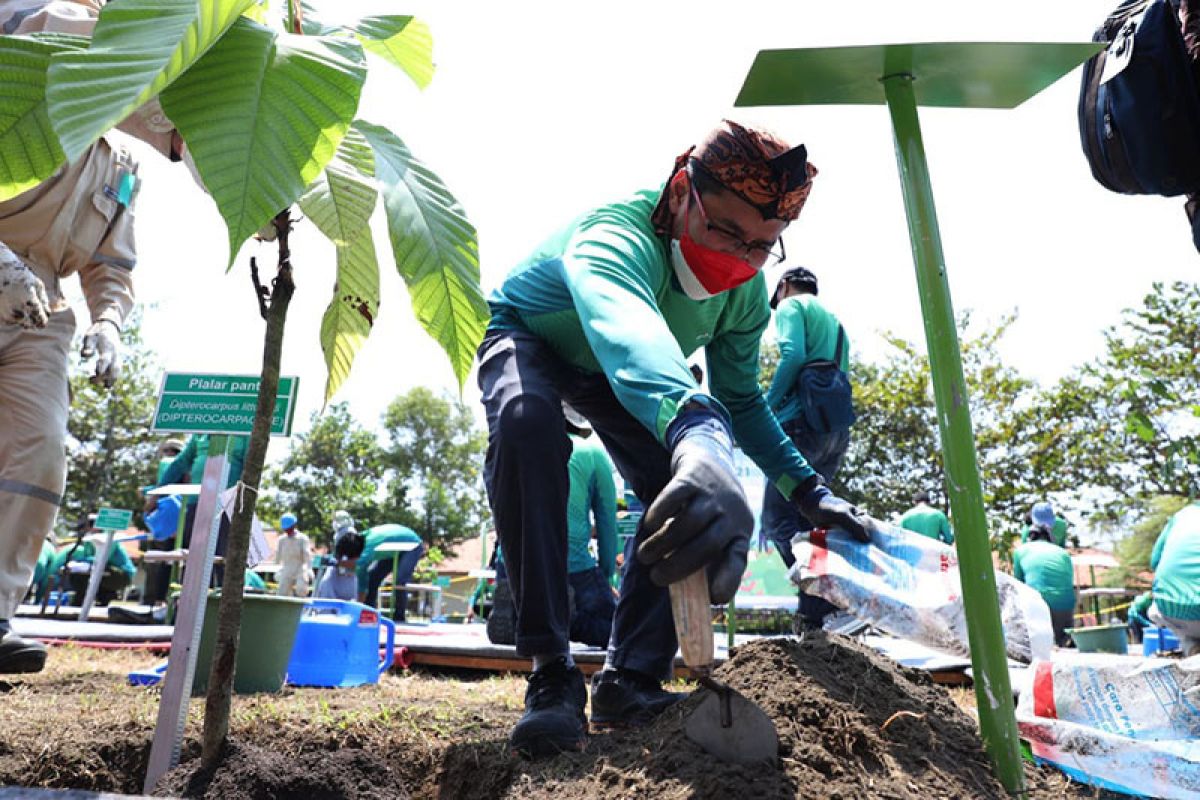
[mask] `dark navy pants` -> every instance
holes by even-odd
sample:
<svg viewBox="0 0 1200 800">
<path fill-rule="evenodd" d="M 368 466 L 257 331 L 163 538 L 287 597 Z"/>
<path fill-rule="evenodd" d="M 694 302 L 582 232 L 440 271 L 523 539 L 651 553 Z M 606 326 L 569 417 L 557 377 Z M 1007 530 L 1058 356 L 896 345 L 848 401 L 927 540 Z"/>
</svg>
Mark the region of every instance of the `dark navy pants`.
<svg viewBox="0 0 1200 800">
<path fill-rule="evenodd" d="M 765 536 L 770 540 L 788 568 L 796 562 L 791 550 L 791 542 L 796 533 L 810 530 L 813 526 L 799 511 L 794 504 L 771 485 L 767 485 L 764 492 L 760 522 Z M 785 431 L 814 470 L 828 482 L 832 481 L 840 468 L 849 444 L 849 431 L 828 434 L 814 433 L 790 423 L 784 426 Z M 822 598 L 800 592 L 799 608 L 801 615 L 811 623 L 818 624 L 836 607 Z"/>
<path fill-rule="evenodd" d="M 484 477 L 516 607 L 516 649 L 523 656 L 567 652 L 570 635 L 568 592 L 566 511 L 569 487 L 567 465 L 571 452 L 560 402 L 565 399 L 589 421 L 623 477 L 643 504 L 648 506 L 670 478 L 670 457 L 664 446 L 619 403 L 604 375 L 579 372 L 560 358 L 538 337 L 527 332 L 489 330 L 480 346 L 478 378 L 490 430 Z M 677 647 L 667 588 L 654 585 L 647 570 L 635 558 L 627 559 L 609 641 L 609 660 L 617 667 L 636 670 L 660 679 L 668 679 Z"/>
</svg>

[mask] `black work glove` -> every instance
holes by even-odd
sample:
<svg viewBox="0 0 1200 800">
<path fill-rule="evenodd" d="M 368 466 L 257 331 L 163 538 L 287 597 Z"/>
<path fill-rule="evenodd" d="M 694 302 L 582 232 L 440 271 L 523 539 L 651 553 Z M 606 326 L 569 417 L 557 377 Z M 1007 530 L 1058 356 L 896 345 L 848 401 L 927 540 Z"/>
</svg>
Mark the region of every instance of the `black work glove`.
<svg viewBox="0 0 1200 800">
<path fill-rule="evenodd" d="M 872 520 L 855 506 L 833 494 L 818 478 L 813 484 L 805 483 L 793 492 L 792 500 L 800 512 L 814 527 L 830 529 L 837 528 L 849 533 L 860 542 L 869 543 L 871 539 L 870 534 Z"/>
<path fill-rule="evenodd" d="M 725 423 L 712 412 L 689 412 L 680 431 L 673 435 L 672 477 L 647 510 L 640 524 L 649 536 L 638 547 L 638 559 L 651 567 L 651 580 L 664 586 L 682 579 L 702 568 L 707 568 L 711 601 L 716 604 L 726 604 L 736 592 L 746 566 L 750 534 L 754 525 L 754 518 L 734 469 L 731 437 Z"/>
</svg>

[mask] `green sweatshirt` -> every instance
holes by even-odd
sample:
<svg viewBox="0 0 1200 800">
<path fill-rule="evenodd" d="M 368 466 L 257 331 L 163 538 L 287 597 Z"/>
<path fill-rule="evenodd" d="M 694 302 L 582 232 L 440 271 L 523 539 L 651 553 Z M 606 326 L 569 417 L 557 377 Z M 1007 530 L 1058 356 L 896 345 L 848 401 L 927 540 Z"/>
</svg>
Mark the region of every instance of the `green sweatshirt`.
<svg viewBox="0 0 1200 800">
<path fill-rule="evenodd" d="M 568 572 L 572 573 L 592 569 L 598 565 L 607 579 L 614 574 L 617 543 L 616 524 L 616 492 L 612 474 L 613 467 L 606 452 L 598 442 L 571 435 L 573 451 L 568 464 L 570 487 L 567 511 L 568 545 Z M 599 562 L 592 557 L 589 548 L 594 518 Z"/>
<path fill-rule="evenodd" d="M 1154 573 L 1152 592 L 1155 606 L 1165 616 L 1183 620 L 1200 620 L 1200 503 L 1194 503 L 1183 508 L 1172 517 L 1158 537 L 1151 554 L 1150 566 Z"/>
<path fill-rule="evenodd" d="M 201 483 L 208 455 L 210 437 L 206 434 L 198 434 L 190 436 L 183 451 L 174 458 L 162 474 L 159 485 L 163 485 L 188 482 L 195 484 Z M 249 440 L 249 436 L 232 436 L 228 455 L 229 463 L 229 475 L 224 489 L 234 486 L 241 478 Z M 199 496 L 188 496 L 187 505 L 195 504 Z"/>
<path fill-rule="evenodd" d="M 941 510 L 924 503 L 920 503 L 903 514 L 900 520 L 900 527 L 916 532 L 927 537 L 939 540 L 947 544 L 953 544 L 954 538 L 948 518 Z"/>
<path fill-rule="evenodd" d="M 392 558 L 392 554 L 386 553 L 377 555 L 376 550 L 380 545 L 390 542 L 421 542 L 420 536 L 407 527 L 396 524 L 382 524 L 367 530 L 364 535 L 365 539 L 365 545 L 362 553 L 357 563 L 356 572 L 358 583 L 358 589 L 360 593 L 366 592 L 369 584 L 368 569 L 374 562 L 383 558 Z"/>
<path fill-rule="evenodd" d="M 1052 611 L 1073 610 L 1075 606 L 1075 595 L 1073 583 L 1073 567 L 1069 553 L 1064 549 L 1050 542 L 1038 540 L 1018 546 L 1013 555 L 1013 576 L 1038 591 Z"/>
<path fill-rule="evenodd" d="M 667 242 L 655 234 L 650 218 L 662 188 L 644 191 L 587 213 L 550 238 L 511 273 L 489 298 L 492 330 L 525 330 L 538 336 L 566 362 L 582 371 L 605 374 L 621 404 L 665 445 L 666 430 L 684 404 L 693 399 L 712 408 L 730 423 L 735 440 L 785 495 L 815 474 L 780 428 L 756 384 L 760 339 L 771 314 L 762 273 L 742 285 L 707 300 L 692 301 L 681 289 L 671 267 Z M 692 377 L 686 358 L 704 346 L 711 396 L 704 394 Z"/>
<path fill-rule="evenodd" d="M 781 424 L 795 420 L 802 412 L 799 399 L 794 393 L 795 384 L 802 366 L 816 360 L 834 360 L 840 321 L 824 307 L 815 295 L 803 294 L 786 298 L 777 305 L 775 318 L 780 360 L 766 399 Z M 849 373 L 849 340 L 844 338 L 839 367 Z"/>
<path fill-rule="evenodd" d="M 1054 544 L 1064 548 L 1066 547 L 1067 533 L 1067 524 L 1065 519 L 1060 516 L 1056 516 L 1055 522 L 1051 532 L 1052 540 Z M 1028 526 L 1023 530 L 1021 539 L 1022 543 L 1027 542 L 1032 528 Z"/>
</svg>

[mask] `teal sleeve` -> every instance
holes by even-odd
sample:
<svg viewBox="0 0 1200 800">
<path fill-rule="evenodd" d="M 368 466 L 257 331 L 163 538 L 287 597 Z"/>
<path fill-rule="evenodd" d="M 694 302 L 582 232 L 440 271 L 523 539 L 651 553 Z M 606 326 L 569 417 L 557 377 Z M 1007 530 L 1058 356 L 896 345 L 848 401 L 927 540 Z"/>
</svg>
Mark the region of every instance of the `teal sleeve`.
<svg viewBox="0 0 1200 800">
<path fill-rule="evenodd" d="M 943 535 L 943 540 L 946 544 L 951 545 L 954 543 L 954 534 L 947 517 L 943 516 L 941 520 L 941 523 Z"/>
<path fill-rule="evenodd" d="M 762 333 L 769 319 L 769 309 L 764 302 L 760 307 L 750 309 L 745 316 L 706 347 L 706 358 L 709 369 L 709 383 L 715 397 L 728 411 L 732 420 L 734 438 L 744 451 L 760 468 L 785 497 L 790 497 L 794 488 L 816 474 L 783 431 L 776 418 L 771 412 L 757 382 L 758 360 Z"/>
<path fill-rule="evenodd" d="M 1013 577 L 1019 581 L 1024 582 L 1025 577 L 1021 562 L 1021 553 L 1015 552 L 1013 556 Z"/>
<path fill-rule="evenodd" d="M 785 397 L 791 392 L 801 368 L 805 362 L 807 350 L 804 312 L 801 303 L 784 301 L 778 305 L 775 319 L 780 357 L 778 366 L 767 396 L 768 405 L 775 411 L 779 411 Z"/>
<path fill-rule="evenodd" d="M 1151 554 L 1149 564 L 1151 571 L 1157 571 L 1164 547 L 1168 537 L 1175 524 L 1175 517 L 1172 517 L 1160 534 L 1156 541 Z"/>
<path fill-rule="evenodd" d="M 657 241 L 614 224 L 597 224 L 581 229 L 562 258 L 566 282 L 589 345 L 622 406 L 665 444 L 665 432 L 680 407 L 693 397 L 705 397 L 697 388 L 681 349 L 657 307 L 650 268 L 662 259 L 648 250 L 662 245 Z"/>
<path fill-rule="evenodd" d="M 116 567 L 126 574 L 131 578 L 135 575 L 136 569 L 132 561 L 124 548 L 119 545 L 116 541 L 111 544 L 112 551 L 109 556 L 107 566 Z"/>
<path fill-rule="evenodd" d="M 617 536 L 616 525 L 616 490 L 612 475 L 612 466 L 606 454 L 597 447 L 593 452 L 593 476 L 595 491 L 593 499 L 593 509 L 597 538 L 598 564 L 605 576 L 610 577 L 615 573 L 616 565 Z"/>
<path fill-rule="evenodd" d="M 182 483 L 184 476 L 188 474 L 195 458 L 197 449 L 195 437 L 190 437 L 184 448 L 170 463 L 165 470 L 162 480 L 162 485 Z M 194 483 L 200 483 L 200 476 L 195 476 Z"/>
</svg>

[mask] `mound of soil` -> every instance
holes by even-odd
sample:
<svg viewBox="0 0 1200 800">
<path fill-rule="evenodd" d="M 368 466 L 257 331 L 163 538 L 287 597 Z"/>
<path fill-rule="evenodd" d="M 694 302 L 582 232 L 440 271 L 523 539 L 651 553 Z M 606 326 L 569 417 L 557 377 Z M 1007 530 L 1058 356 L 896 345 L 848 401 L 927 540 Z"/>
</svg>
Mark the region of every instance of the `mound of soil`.
<svg viewBox="0 0 1200 800">
<path fill-rule="evenodd" d="M 193 761 L 165 777 L 158 790 L 194 798 L 375 798 L 407 796 L 449 798 L 553 798 L 557 800 L 636 797 L 855 798 L 1006 798 L 1005 792 L 993 776 L 974 722 L 923 674 L 903 668 L 852 640 L 816 634 L 804 639 L 763 639 L 738 649 L 716 675 L 762 707 L 777 725 L 782 747 L 774 763 L 752 767 L 722 764 L 684 736 L 681 720 L 700 699 L 694 695 L 645 729 L 591 736 L 586 752 L 533 763 L 514 758 L 494 728 L 486 738 L 452 737 L 436 752 L 412 759 L 403 752 L 376 753 L 352 747 L 286 758 L 244 741 L 231 747 L 216 774 L 197 772 Z M 1027 767 L 1032 798 L 1095 797 L 1094 793 L 1068 783 L 1059 773 Z M 423 775 L 406 768 L 414 760 L 427 764 Z"/>
</svg>

